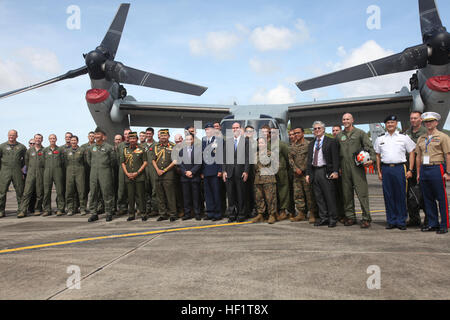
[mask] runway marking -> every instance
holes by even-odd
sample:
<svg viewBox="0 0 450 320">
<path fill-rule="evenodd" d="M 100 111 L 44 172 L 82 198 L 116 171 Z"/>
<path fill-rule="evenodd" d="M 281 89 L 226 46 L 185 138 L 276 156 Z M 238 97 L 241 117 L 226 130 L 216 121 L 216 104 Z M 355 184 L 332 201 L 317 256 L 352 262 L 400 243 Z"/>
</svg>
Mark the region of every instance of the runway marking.
<svg viewBox="0 0 450 320">
<path fill-rule="evenodd" d="M 29 250 L 45 248 L 85 242 L 101 240 L 122 238 L 131 237 L 141 236 L 174 232 L 180 231 L 193 230 L 212 228 L 229 226 L 250 224 L 253 222 L 249 221 L 248 222 L 236 223 L 229 223 L 216 225 L 212 225 L 191 227 L 176 228 L 172 229 L 167 229 L 151 231 L 135 233 L 131 233 L 115 235 L 103 236 L 86 238 L 64 241 L 44 244 L 34 245 L 16 248 L 0 250 L 0 254 Z"/>
<path fill-rule="evenodd" d="M 193 230 L 222 227 L 239 225 L 252 224 L 251 220 L 246 222 L 236 223 L 231 223 L 212 225 L 203 226 L 187 227 L 168 229 L 150 231 L 133 233 L 103 236 L 84 238 L 72 240 L 56 242 L 44 244 L 34 245 L 16 248 L 6 249 L 0 250 L 0 254 L 31 250 L 35 249 L 39 249 L 52 247 L 86 242 L 102 240 L 122 238 L 142 236 L 150 235 L 155 234 L 159 234 L 182 231 Z M 385 212 L 385 210 L 373 210 L 369 213 L 376 213 Z M 363 212 L 358 210 L 357 214 L 361 214 Z"/>
</svg>

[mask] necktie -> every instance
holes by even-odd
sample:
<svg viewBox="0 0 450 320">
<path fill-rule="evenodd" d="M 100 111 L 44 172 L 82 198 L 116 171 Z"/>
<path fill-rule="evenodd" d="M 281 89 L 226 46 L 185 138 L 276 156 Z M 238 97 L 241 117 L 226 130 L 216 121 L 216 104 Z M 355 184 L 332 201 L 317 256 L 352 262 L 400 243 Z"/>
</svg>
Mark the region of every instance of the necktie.
<svg viewBox="0 0 450 320">
<path fill-rule="evenodd" d="M 237 146 L 238 142 L 237 138 L 235 138 L 234 146 L 235 152 L 237 150 Z"/>
<path fill-rule="evenodd" d="M 318 138 L 316 145 L 316 147 L 314 153 L 313 166 L 318 166 L 318 155 L 320 148 L 320 142 L 321 138 Z"/>
</svg>

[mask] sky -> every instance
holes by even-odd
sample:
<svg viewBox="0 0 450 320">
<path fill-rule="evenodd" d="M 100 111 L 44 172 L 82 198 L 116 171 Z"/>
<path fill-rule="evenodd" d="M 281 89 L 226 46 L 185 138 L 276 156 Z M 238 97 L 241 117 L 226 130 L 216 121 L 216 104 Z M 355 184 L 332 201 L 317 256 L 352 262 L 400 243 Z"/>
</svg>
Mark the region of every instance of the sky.
<svg viewBox="0 0 450 320">
<path fill-rule="evenodd" d="M 303 92 L 295 86 L 295 82 L 400 52 L 406 48 L 422 43 L 417 0 L 359 0 L 323 1 L 295 0 L 203 1 L 191 0 L 145 1 L 132 1 L 120 45 L 115 60 L 134 68 L 209 87 L 207 91 L 199 97 L 125 84 L 127 91 L 139 101 L 185 103 L 241 105 L 303 102 L 392 93 L 409 86 L 409 79 L 413 72 L 408 72 Z M 120 1 L 59 1 L 0 1 L 0 29 L 2 33 L 0 44 L 0 92 L 5 92 L 43 81 L 85 65 L 82 54 L 95 49 L 101 42 L 119 6 Z M 90 86 L 88 74 L 74 79 L 68 80 L 1 100 L 0 142 L 7 139 L 7 130 L 15 128 L 19 133 L 19 141 L 25 143 L 36 133 L 42 133 L 46 142 L 49 134 L 54 133 L 59 137 L 58 143 L 63 144 L 64 132 L 70 131 L 79 136 L 81 144 L 87 141 L 87 133 L 96 127 L 86 104 L 85 95 Z M 450 28 L 450 1 L 436 0 L 443 24 Z M 172 137 L 183 130 L 172 130 Z M 450 129 L 450 119 L 444 127 Z M 148 125 L 158 128 L 156 122 Z"/>
</svg>

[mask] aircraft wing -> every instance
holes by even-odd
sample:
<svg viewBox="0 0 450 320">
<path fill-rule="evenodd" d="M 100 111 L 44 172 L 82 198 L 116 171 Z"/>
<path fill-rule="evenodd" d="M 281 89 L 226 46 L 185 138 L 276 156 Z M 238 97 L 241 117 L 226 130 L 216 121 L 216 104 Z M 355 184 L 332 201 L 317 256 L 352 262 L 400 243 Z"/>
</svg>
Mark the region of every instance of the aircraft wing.
<svg viewBox="0 0 450 320">
<path fill-rule="evenodd" d="M 300 126 L 304 128 L 311 128 L 314 121 L 320 120 L 327 126 L 338 125 L 342 124 L 341 120 L 344 113 L 348 112 L 352 114 L 355 120 L 355 124 L 382 123 L 387 116 L 391 114 L 395 115 L 403 122 L 402 125 L 409 120 L 409 115 L 413 100 L 411 93 L 404 87 L 399 93 L 387 95 L 361 97 L 315 102 L 292 104 L 288 107 L 288 118 L 290 119 L 292 128 Z"/>
<path fill-rule="evenodd" d="M 223 118 L 231 114 L 229 106 L 213 105 L 188 104 L 166 103 L 140 102 L 134 101 L 125 101 L 120 104 L 120 113 L 129 114 L 130 126 L 151 126 L 173 128 L 183 128 L 189 125 L 194 125 L 194 121 L 202 121 L 202 127 L 208 122 L 219 121 Z"/>
</svg>

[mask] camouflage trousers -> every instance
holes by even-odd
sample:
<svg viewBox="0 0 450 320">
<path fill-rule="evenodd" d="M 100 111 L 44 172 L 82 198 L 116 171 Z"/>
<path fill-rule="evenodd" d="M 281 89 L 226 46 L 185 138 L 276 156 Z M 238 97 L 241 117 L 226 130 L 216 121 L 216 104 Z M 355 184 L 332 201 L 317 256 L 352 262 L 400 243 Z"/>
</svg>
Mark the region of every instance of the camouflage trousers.
<svg viewBox="0 0 450 320">
<path fill-rule="evenodd" d="M 295 207 L 298 213 L 302 213 L 306 215 L 308 211 L 316 217 L 318 216 L 318 211 L 314 196 L 312 190 L 311 186 L 306 182 L 306 177 L 302 175 L 303 176 L 294 175 L 293 186 Z"/>
<path fill-rule="evenodd" d="M 269 216 L 277 214 L 277 190 L 276 183 L 267 183 L 265 184 L 255 184 L 254 188 L 255 192 L 255 202 L 257 214 L 265 215 L 266 210 Z"/>
</svg>

